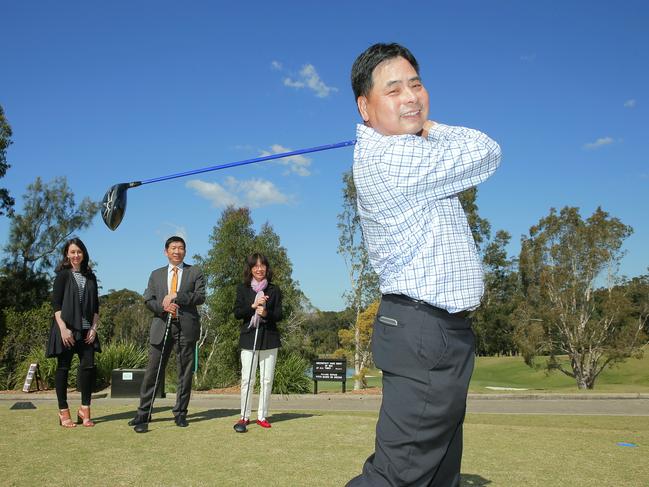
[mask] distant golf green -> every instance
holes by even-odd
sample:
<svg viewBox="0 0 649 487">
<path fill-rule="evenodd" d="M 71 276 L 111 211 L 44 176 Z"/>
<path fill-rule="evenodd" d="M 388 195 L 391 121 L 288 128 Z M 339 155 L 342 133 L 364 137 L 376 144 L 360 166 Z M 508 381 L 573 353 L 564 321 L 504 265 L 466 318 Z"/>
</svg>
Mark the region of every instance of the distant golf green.
<svg viewBox="0 0 649 487">
<path fill-rule="evenodd" d="M 577 388 L 575 380 L 558 371 L 548 373 L 542 369 L 535 370 L 526 365 L 521 357 L 477 357 L 470 388 L 470 393 L 517 393 L 516 389 L 526 389 L 521 393 L 530 392 L 586 393 L 649 393 L 649 347 L 645 347 L 645 353 L 641 359 L 629 359 L 625 362 L 603 371 L 598 378 L 592 391 L 581 391 Z M 341 382 L 318 382 L 318 392 L 341 392 Z M 380 370 L 371 370 L 367 381 L 369 387 L 381 387 Z M 353 390 L 353 380 L 348 379 L 346 385 L 347 391 Z M 536 360 L 539 365 L 546 360 L 543 356 Z"/>
<path fill-rule="evenodd" d="M 525 365 L 521 357 L 478 357 L 469 392 L 480 393 L 490 393 L 498 391 L 490 388 L 520 388 L 538 392 L 580 392 L 576 385 L 575 380 L 558 371 L 547 373 L 544 369 L 535 370 Z M 630 359 L 623 363 L 604 370 L 595 382 L 595 388 L 591 392 L 595 393 L 632 392 L 649 392 L 649 349 L 642 359 Z M 541 363 L 546 358 L 539 358 L 536 362 Z M 568 361 L 564 356 L 563 360 Z"/>
</svg>

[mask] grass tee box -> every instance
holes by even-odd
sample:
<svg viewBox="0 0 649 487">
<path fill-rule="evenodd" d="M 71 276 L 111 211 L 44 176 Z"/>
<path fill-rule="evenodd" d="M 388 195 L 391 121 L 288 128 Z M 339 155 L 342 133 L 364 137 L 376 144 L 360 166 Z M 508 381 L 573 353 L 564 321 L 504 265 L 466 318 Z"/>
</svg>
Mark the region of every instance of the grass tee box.
<svg viewBox="0 0 649 487">
<path fill-rule="evenodd" d="M 0 400 L 0 466 L 2 486 L 30 487 L 44 485 L 109 487 L 154 486 L 199 487 L 245 487 L 253 485 L 280 487 L 331 487 L 344 485 L 362 469 L 365 459 L 373 452 L 377 412 L 331 411 L 281 411 L 270 416 L 274 428 L 269 430 L 251 425 L 246 435 L 236 435 L 231 428 L 241 413 L 238 408 L 224 409 L 190 403 L 190 428 L 178 428 L 173 421 L 169 405 L 156 406 L 150 433 L 138 436 L 125 423 L 133 417 L 133 407 L 120 401 L 98 400 L 92 404 L 96 428 L 65 429 L 58 426 L 56 401 L 38 401 L 35 409 L 11 410 L 12 400 Z M 649 443 L 649 416 L 600 416 L 468 414 L 464 426 L 464 451 L 460 487 L 648 487 L 647 450 Z M 75 461 L 62 461 L 59 452 L 73 452 Z M 618 446 L 620 442 L 633 443 L 636 447 Z M 179 454 L 180 445 L 192 454 Z"/>
<path fill-rule="evenodd" d="M 312 373 L 314 384 L 314 394 L 318 394 L 318 381 L 337 381 L 342 383 L 342 392 L 346 393 L 346 383 L 347 363 L 345 359 L 315 359 L 313 362 Z"/>
</svg>

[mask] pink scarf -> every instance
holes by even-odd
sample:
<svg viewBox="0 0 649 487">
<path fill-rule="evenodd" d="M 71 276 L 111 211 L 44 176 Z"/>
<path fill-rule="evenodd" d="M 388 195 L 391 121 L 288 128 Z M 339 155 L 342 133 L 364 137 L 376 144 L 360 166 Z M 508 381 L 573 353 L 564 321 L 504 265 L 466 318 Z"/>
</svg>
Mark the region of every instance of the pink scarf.
<svg viewBox="0 0 649 487">
<path fill-rule="evenodd" d="M 258 281 L 254 278 L 252 278 L 251 283 L 251 287 L 256 293 L 255 300 L 256 300 L 264 295 L 263 290 L 267 287 L 268 283 L 266 279 L 261 280 L 263 281 Z M 257 328 L 261 322 L 265 321 L 255 311 L 255 312 L 250 321 L 248 328 Z"/>
</svg>

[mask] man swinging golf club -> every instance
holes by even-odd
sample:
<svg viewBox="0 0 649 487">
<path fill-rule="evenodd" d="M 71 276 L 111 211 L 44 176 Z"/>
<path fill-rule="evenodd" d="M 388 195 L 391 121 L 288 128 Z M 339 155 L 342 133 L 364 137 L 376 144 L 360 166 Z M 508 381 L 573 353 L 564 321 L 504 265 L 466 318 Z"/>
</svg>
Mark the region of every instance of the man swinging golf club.
<svg viewBox="0 0 649 487">
<path fill-rule="evenodd" d="M 460 485 L 460 468 L 462 453 L 462 432 L 468 387 L 473 367 L 474 337 L 468 312 L 479 306 L 483 291 L 483 272 L 471 231 L 457 194 L 486 180 L 499 166 L 501 154 L 498 144 L 477 130 L 440 124 L 428 120 L 429 98 L 420 76 L 418 63 L 409 50 L 397 44 L 375 44 L 358 56 L 352 68 L 352 86 L 358 109 L 364 123 L 357 126 L 357 142 L 354 154 L 353 177 L 357 192 L 357 205 L 370 261 L 379 278 L 382 297 L 373 330 L 372 350 L 375 363 L 383 372 L 383 398 L 376 430 L 375 452 L 365 462 L 362 474 L 349 482 L 347 487 L 456 487 Z"/>
<path fill-rule="evenodd" d="M 185 242 L 181 237 L 173 236 L 166 241 L 164 251 L 169 264 L 152 272 L 144 296 L 146 306 L 154 313 L 150 330 L 149 360 L 140 392 L 140 404 L 135 416 L 128 424 L 135 427 L 135 431 L 143 432 L 147 431 L 161 369 L 165 367 L 173 344 L 175 342 L 178 360 L 178 386 L 173 414 L 178 427 L 188 427 L 187 416 L 188 406 L 191 392 L 195 344 L 198 338 L 200 330 L 199 316 L 197 306 L 205 302 L 205 287 L 203 275 L 200 268 L 183 263 L 186 252 Z"/>
</svg>

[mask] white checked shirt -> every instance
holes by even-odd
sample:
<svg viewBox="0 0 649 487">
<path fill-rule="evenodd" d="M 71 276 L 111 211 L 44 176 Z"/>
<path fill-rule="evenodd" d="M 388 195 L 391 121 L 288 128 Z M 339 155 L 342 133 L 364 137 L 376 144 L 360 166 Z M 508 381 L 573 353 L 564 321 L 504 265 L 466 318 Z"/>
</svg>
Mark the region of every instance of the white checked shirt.
<svg viewBox="0 0 649 487">
<path fill-rule="evenodd" d="M 379 278 L 382 293 L 403 294 L 417 300 L 421 300 L 452 313 L 474 309 L 479 305 L 484 289 L 482 268 L 477 249 L 457 194 L 482 182 L 492 175 L 500 163 L 501 153 L 499 145 L 483 133 L 473 129 L 436 124 L 430 130 L 427 139 L 413 135 L 384 136 L 360 123 L 357 127 L 357 141 L 354 152 L 353 176 L 357 192 L 357 204 L 370 261 Z"/>
</svg>

